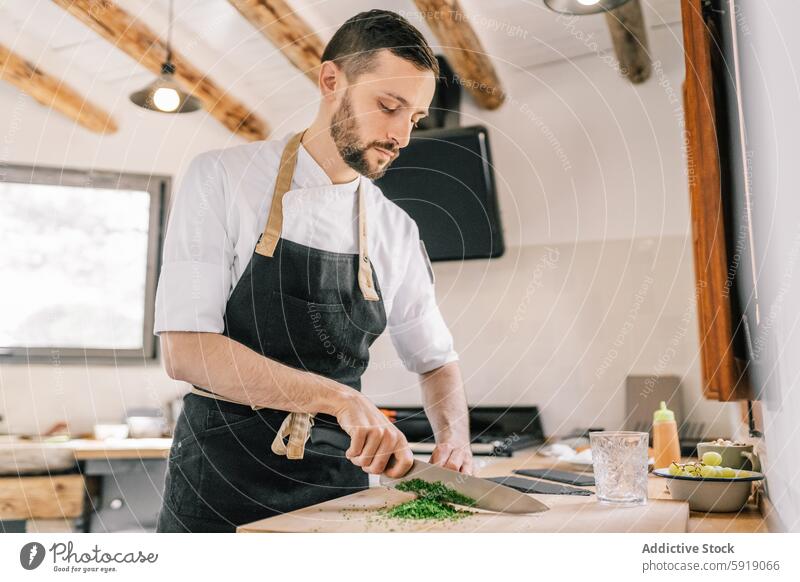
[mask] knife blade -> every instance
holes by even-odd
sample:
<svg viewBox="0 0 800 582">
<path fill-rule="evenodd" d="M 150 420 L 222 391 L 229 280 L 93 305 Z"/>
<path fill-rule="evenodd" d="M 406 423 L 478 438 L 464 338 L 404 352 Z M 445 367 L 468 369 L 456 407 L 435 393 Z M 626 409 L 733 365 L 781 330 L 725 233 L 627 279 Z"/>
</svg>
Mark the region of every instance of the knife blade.
<svg viewBox="0 0 800 582">
<path fill-rule="evenodd" d="M 503 485 L 484 479 L 468 475 L 415 459 L 411 468 L 403 477 L 393 479 L 384 474 L 380 475 L 380 484 L 395 488 L 399 483 L 417 478 L 429 482 L 439 481 L 451 487 L 458 492 L 475 500 L 475 507 L 496 512 L 520 514 L 525 513 L 536 513 L 549 510 L 549 506 L 534 498 Z M 343 453 L 350 447 L 350 436 L 339 428 L 323 426 L 313 426 L 311 430 L 311 440 L 314 445 L 327 444 Z"/>
</svg>

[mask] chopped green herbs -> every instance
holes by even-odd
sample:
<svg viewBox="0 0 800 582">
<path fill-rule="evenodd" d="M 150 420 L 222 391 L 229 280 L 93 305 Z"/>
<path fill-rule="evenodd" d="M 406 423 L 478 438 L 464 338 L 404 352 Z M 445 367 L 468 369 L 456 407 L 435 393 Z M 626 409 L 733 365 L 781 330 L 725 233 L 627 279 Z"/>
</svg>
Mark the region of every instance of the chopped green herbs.
<svg viewBox="0 0 800 582">
<path fill-rule="evenodd" d="M 453 503 L 461 505 L 472 506 L 475 504 L 475 500 L 460 493 L 453 488 L 439 481 L 429 482 L 416 478 L 396 484 L 396 488 L 401 491 L 411 492 L 428 499 L 439 502 L 448 503 Z"/>
<path fill-rule="evenodd" d="M 435 501 L 425 498 L 418 498 L 393 507 L 386 514 L 390 518 L 421 520 L 433 520 L 456 519 L 463 517 L 470 512 L 458 510 L 448 504 Z"/>
<path fill-rule="evenodd" d="M 475 500 L 462 494 L 440 481 L 428 482 L 421 479 L 412 479 L 400 483 L 396 486 L 398 490 L 415 493 L 417 498 L 388 509 L 386 515 L 393 518 L 421 520 L 435 520 L 460 519 L 472 512 L 455 509 L 451 504 L 470 506 L 475 505 Z"/>
</svg>

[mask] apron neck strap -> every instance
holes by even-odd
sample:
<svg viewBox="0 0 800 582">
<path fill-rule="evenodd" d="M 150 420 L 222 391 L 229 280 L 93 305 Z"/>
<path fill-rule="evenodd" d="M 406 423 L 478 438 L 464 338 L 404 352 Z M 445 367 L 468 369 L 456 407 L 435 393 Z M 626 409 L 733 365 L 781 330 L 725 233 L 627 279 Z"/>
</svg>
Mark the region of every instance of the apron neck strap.
<svg viewBox="0 0 800 582">
<path fill-rule="evenodd" d="M 380 299 L 374 286 L 372 270 L 368 254 L 368 247 L 366 198 L 364 192 L 364 178 L 359 179 L 358 194 L 358 220 L 359 242 L 359 258 L 358 279 L 359 287 L 365 300 L 372 301 L 379 301 Z"/>
<path fill-rule="evenodd" d="M 300 143 L 305 131 L 292 136 L 282 152 L 277 178 L 274 188 L 270 211 L 264 230 L 255 249 L 256 253 L 266 257 L 272 257 L 281 234 L 283 218 L 283 197 L 290 188 L 297 160 L 297 156 Z"/>
<path fill-rule="evenodd" d="M 269 215 L 263 232 L 255 248 L 255 252 L 266 257 L 273 257 L 281 233 L 283 221 L 283 197 L 291 188 L 292 179 L 297 162 L 298 152 L 305 130 L 291 137 L 283 150 L 273 194 Z M 358 190 L 358 225 L 359 239 L 358 284 L 364 298 L 369 301 L 379 301 L 380 299 L 374 286 L 373 275 L 368 252 L 367 222 L 366 218 L 367 206 L 362 177 L 359 181 Z"/>
</svg>

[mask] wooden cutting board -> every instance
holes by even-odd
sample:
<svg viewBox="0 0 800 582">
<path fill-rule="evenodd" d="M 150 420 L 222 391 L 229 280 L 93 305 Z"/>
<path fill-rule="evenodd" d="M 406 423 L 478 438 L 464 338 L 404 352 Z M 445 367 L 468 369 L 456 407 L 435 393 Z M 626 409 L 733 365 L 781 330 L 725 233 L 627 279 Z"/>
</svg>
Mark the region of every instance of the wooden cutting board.
<svg viewBox="0 0 800 582">
<path fill-rule="evenodd" d="M 474 514 L 456 521 L 423 521 L 391 519 L 381 515 L 381 510 L 414 498 L 413 494 L 386 487 L 374 487 L 363 491 L 302 509 L 240 526 L 237 533 L 282 532 L 499 532 L 648 532 L 667 532 L 682 533 L 687 531 L 689 513 L 688 504 L 684 502 L 649 499 L 647 505 L 634 507 L 613 507 L 599 503 L 594 496 L 556 495 L 534 495 L 551 509 L 543 513 L 519 515 L 494 513 L 475 510 Z"/>
</svg>

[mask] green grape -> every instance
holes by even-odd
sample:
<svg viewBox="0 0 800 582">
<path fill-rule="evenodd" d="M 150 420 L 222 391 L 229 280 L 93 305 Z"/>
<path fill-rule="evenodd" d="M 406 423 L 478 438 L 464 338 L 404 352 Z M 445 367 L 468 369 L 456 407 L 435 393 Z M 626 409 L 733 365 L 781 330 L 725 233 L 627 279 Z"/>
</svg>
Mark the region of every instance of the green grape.
<svg viewBox="0 0 800 582">
<path fill-rule="evenodd" d="M 682 474 L 683 470 L 680 465 L 674 462 L 669 465 L 668 471 L 670 475 L 677 475 Z"/>
<path fill-rule="evenodd" d="M 700 475 L 705 478 L 709 478 L 716 477 L 716 474 L 715 467 L 711 466 L 703 466 L 700 470 Z"/>
<path fill-rule="evenodd" d="M 724 478 L 735 478 L 737 475 L 735 470 L 729 467 L 725 467 L 723 468 L 722 469 L 722 475 L 720 475 Z"/>
<path fill-rule="evenodd" d="M 722 463 L 722 458 L 720 454 L 713 451 L 709 451 L 704 453 L 702 457 L 702 461 L 705 465 L 712 466 L 718 466 Z"/>
</svg>

